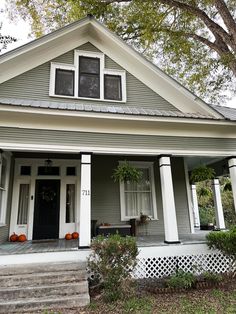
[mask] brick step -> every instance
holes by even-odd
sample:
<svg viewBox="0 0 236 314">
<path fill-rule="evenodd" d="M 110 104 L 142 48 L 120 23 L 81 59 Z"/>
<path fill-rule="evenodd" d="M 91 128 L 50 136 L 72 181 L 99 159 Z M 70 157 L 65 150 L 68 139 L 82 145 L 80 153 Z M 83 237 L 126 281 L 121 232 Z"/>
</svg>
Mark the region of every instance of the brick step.
<svg viewBox="0 0 236 314">
<path fill-rule="evenodd" d="M 0 313 L 22 313 L 27 311 L 31 311 L 31 313 L 35 313 L 40 310 L 51 310 L 59 308 L 63 308 L 63 309 L 75 307 L 81 307 L 85 306 L 89 304 L 90 300 L 88 293 L 84 293 L 86 294 L 82 294 L 69 297 L 59 298 L 51 297 L 53 298 L 33 298 L 25 300 L 9 301 L 5 301 L 0 303 Z"/>
<path fill-rule="evenodd" d="M 82 270 L 86 269 L 86 262 L 80 262 L 62 262 L 58 263 L 52 262 L 54 263 L 40 263 L 30 264 L 5 266 L 1 266 L 0 269 L 0 277 L 5 276 L 17 274 L 43 273 L 52 272 L 68 271 L 69 270 L 73 271 Z"/>
<path fill-rule="evenodd" d="M 13 288 L 0 288 L 0 308 L 1 306 L 1 302 L 8 301 L 16 301 L 33 298 L 41 298 L 46 297 L 44 298 L 53 297 L 71 297 L 76 295 L 88 293 L 88 281 L 82 281 L 77 283 L 57 284 L 53 283 L 53 284 L 45 286 L 35 286 L 29 287 L 29 286 Z"/>
<path fill-rule="evenodd" d="M 56 284 L 61 283 L 71 283 L 80 281 L 88 279 L 87 278 L 87 274 L 85 270 L 80 270 L 76 271 L 72 270 L 67 270 L 69 271 L 47 272 L 43 273 L 19 274 L 5 276 L 0 276 L 0 287 L 20 287 L 42 285 L 46 285 L 52 283 Z"/>
</svg>

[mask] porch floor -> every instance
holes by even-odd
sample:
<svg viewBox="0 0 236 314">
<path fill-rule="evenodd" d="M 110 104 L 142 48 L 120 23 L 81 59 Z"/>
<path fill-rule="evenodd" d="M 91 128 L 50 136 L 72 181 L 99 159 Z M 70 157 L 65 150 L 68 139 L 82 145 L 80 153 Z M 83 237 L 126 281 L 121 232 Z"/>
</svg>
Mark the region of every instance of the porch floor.
<svg viewBox="0 0 236 314">
<path fill-rule="evenodd" d="M 37 253 L 54 252 L 73 251 L 77 251 L 79 244 L 78 240 L 73 240 L 67 241 L 63 239 L 56 240 L 29 241 L 21 243 L 17 242 L 13 243 L 11 242 L 7 242 L 0 244 L 0 255 L 7 255 L 22 254 Z M 144 235 L 136 237 L 138 247 L 163 246 L 168 246 L 168 244 L 164 243 L 164 235 L 160 235 L 148 236 Z M 197 231 L 193 234 L 180 235 L 180 241 L 182 245 L 187 244 L 197 244 L 201 243 L 201 244 L 206 242 L 205 236 L 210 232 L 208 231 Z"/>
</svg>

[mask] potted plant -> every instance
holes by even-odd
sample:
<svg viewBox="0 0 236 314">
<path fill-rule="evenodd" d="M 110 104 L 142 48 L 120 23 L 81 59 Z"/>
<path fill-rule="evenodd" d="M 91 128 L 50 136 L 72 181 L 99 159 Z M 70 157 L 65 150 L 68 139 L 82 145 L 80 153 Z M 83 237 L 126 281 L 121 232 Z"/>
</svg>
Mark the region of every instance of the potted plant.
<svg viewBox="0 0 236 314">
<path fill-rule="evenodd" d="M 140 218 L 139 223 L 140 225 L 147 224 L 151 219 L 149 216 L 141 212 L 140 214 Z"/>
<path fill-rule="evenodd" d="M 142 176 L 142 172 L 138 169 L 131 165 L 126 161 L 123 163 L 118 165 L 116 169 L 114 169 L 114 172 L 112 176 L 114 182 L 122 181 L 120 182 L 138 182 L 140 181 Z"/>
</svg>

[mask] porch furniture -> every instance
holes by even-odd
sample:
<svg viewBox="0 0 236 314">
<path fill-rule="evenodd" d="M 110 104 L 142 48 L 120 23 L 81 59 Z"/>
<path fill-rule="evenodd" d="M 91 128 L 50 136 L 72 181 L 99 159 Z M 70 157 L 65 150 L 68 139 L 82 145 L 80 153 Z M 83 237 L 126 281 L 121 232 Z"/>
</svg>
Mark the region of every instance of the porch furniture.
<svg viewBox="0 0 236 314">
<path fill-rule="evenodd" d="M 115 234 L 117 233 L 121 235 L 122 236 L 130 236 L 131 234 L 131 225 L 129 224 L 125 225 L 118 225 L 102 226 L 98 226 L 97 230 L 97 234 L 106 236 L 111 234 Z"/>
</svg>

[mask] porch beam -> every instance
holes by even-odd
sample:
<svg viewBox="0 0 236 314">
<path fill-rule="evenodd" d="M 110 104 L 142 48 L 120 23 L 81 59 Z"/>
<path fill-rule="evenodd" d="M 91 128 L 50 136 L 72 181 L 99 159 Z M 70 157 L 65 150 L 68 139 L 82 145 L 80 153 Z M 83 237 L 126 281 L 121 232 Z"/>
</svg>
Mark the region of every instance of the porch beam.
<svg viewBox="0 0 236 314">
<path fill-rule="evenodd" d="M 79 241 L 79 247 L 81 248 L 85 248 L 90 247 L 91 241 L 91 154 L 82 153 L 81 156 L 81 175 L 80 198 L 80 215 L 79 226 L 80 226 L 79 230 L 80 234 Z"/>
<path fill-rule="evenodd" d="M 198 200 L 197 196 L 196 185 L 194 184 L 192 184 L 191 187 L 192 200 L 192 204 L 194 220 L 194 226 L 196 229 L 200 229 L 200 220 L 199 213 Z"/>
<path fill-rule="evenodd" d="M 230 174 L 232 190 L 233 194 L 234 204 L 235 212 L 236 210 L 236 157 L 232 158 L 231 157 L 228 161 L 229 170 Z"/>
<path fill-rule="evenodd" d="M 225 223 L 223 211 L 220 188 L 219 179 L 214 179 L 212 183 L 212 187 L 214 196 L 214 202 L 216 221 L 216 227 L 219 229 L 225 229 Z"/>
<path fill-rule="evenodd" d="M 163 210 L 164 225 L 165 233 L 165 243 L 179 243 L 178 230 L 177 225 L 176 210 L 175 206 L 174 193 L 172 177 L 171 169 L 170 156 L 162 156 L 159 160 L 160 173 L 161 185 L 162 196 Z"/>
</svg>

